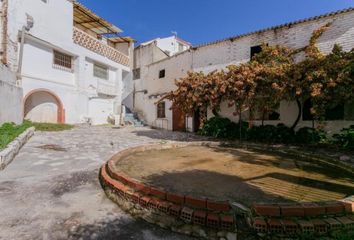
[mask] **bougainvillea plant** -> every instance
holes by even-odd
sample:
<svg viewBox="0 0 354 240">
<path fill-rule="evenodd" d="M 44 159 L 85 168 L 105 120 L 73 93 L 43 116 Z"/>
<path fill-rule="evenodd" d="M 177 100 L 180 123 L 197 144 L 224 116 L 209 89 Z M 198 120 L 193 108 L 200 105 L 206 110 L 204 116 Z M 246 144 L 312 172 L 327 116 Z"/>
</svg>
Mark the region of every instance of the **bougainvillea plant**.
<svg viewBox="0 0 354 240">
<path fill-rule="evenodd" d="M 308 46 L 300 49 L 292 49 L 279 45 L 272 46 L 262 45 L 262 52 L 256 55 L 251 61 L 237 65 L 230 65 L 224 70 L 211 72 L 207 74 L 200 72 L 189 72 L 186 77 L 176 80 L 177 89 L 165 95 L 160 101 L 167 99 L 173 102 L 173 106 L 180 109 L 190 116 L 196 111 L 201 111 L 202 121 L 205 121 L 206 112 L 209 107 L 216 116 L 220 110 L 221 103 L 225 101 L 229 103 L 229 107 L 233 107 L 241 123 L 242 115 L 243 111 L 250 111 L 250 120 L 252 120 L 252 112 L 257 111 L 264 115 L 269 112 L 276 110 L 281 101 L 296 101 L 299 107 L 299 114 L 293 126 L 295 128 L 301 116 L 302 102 L 311 98 L 312 106 L 311 112 L 315 119 L 322 119 L 326 111 L 336 105 L 349 101 L 354 98 L 354 50 L 345 53 L 340 46 L 335 45 L 331 53 L 324 55 L 316 45 L 317 41 L 332 24 L 328 23 L 313 32 Z M 299 55 L 303 57 L 298 61 Z"/>
</svg>

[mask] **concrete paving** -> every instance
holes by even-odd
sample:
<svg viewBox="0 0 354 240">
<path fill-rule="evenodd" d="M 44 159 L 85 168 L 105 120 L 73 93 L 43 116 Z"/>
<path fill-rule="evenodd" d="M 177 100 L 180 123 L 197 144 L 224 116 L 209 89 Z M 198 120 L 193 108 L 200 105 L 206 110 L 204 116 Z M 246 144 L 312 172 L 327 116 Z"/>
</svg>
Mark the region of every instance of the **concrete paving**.
<svg viewBox="0 0 354 240">
<path fill-rule="evenodd" d="M 190 140 L 194 138 L 187 134 L 153 130 L 146 128 L 136 128 L 113 129 L 109 127 L 85 127 L 81 126 L 68 131 L 54 133 L 42 132 L 37 132 L 22 149 L 16 158 L 5 170 L 0 172 L 0 239 L 22 240 L 33 239 L 46 239 L 50 240 L 65 239 L 165 239 L 191 239 L 151 225 L 142 221 L 134 219 L 125 213 L 116 205 L 107 199 L 98 182 L 98 168 L 113 155 L 123 149 L 148 143 L 153 143 L 170 140 Z"/>
</svg>

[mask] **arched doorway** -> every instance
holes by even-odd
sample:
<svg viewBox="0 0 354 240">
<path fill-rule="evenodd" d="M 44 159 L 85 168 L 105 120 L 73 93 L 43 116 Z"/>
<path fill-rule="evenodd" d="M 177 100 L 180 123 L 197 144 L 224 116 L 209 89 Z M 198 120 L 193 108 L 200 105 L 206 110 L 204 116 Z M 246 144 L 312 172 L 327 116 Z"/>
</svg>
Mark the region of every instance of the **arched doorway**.
<svg viewBox="0 0 354 240">
<path fill-rule="evenodd" d="M 49 90 L 45 89 L 37 89 L 28 93 L 24 99 L 24 118 L 33 122 L 57 123 L 65 123 L 65 113 L 62 102 L 58 96 L 54 93 Z"/>
</svg>

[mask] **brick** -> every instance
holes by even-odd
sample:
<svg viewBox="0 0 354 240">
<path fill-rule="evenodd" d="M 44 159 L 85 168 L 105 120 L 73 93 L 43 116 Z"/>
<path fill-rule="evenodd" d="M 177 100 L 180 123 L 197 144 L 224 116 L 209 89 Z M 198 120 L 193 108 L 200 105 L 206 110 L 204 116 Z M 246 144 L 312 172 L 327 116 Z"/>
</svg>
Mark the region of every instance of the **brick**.
<svg viewBox="0 0 354 240">
<path fill-rule="evenodd" d="M 176 204 L 184 204 L 184 196 L 180 195 L 167 193 L 167 201 L 169 201 Z"/>
<path fill-rule="evenodd" d="M 255 205 L 254 204 L 253 208 L 256 214 L 260 216 L 276 217 L 280 217 L 281 215 L 280 207 L 276 205 L 257 205 L 259 204 Z"/>
<path fill-rule="evenodd" d="M 134 189 L 136 189 L 139 184 L 138 182 L 132 179 L 128 178 L 127 177 L 127 181 L 126 185 Z"/>
<path fill-rule="evenodd" d="M 311 219 L 311 223 L 314 225 L 314 229 L 316 233 L 321 234 L 326 234 L 328 230 L 327 228 L 328 226 L 326 222 L 320 219 L 313 219 L 312 221 Z"/>
<path fill-rule="evenodd" d="M 347 229 L 353 230 L 354 228 L 354 221 L 351 219 L 347 217 L 337 217 L 336 220 L 337 220 Z"/>
<path fill-rule="evenodd" d="M 288 235 L 292 236 L 298 234 L 299 229 L 298 225 L 295 221 L 286 219 L 285 220 L 281 220 L 281 224 L 282 223 L 285 234 Z"/>
<path fill-rule="evenodd" d="M 299 220 L 298 223 L 302 232 L 302 233 L 306 234 L 310 234 L 314 232 L 315 231 L 313 223 L 312 223 L 309 221 L 303 220 Z"/>
<path fill-rule="evenodd" d="M 206 223 L 207 212 L 205 211 L 195 211 L 193 217 L 193 223 L 195 224 L 204 226 Z"/>
<path fill-rule="evenodd" d="M 321 216 L 326 214 L 326 208 L 315 203 L 306 203 L 302 204 L 304 211 L 306 217 L 316 217 Z"/>
<path fill-rule="evenodd" d="M 157 210 L 159 209 L 159 205 L 160 201 L 156 199 L 152 199 L 154 198 L 150 199 L 149 203 L 148 204 L 148 208 L 153 210 Z"/>
<path fill-rule="evenodd" d="M 193 218 L 193 211 L 194 213 L 193 209 L 192 209 L 185 207 L 184 207 L 181 212 L 180 218 L 184 221 L 188 223 L 191 223 Z"/>
<path fill-rule="evenodd" d="M 139 199 L 139 204 L 143 207 L 148 207 L 148 205 L 151 200 L 151 198 L 144 196 Z"/>
<path fill-rule="evenodd" d="M 141 196 L 141 195 L 137 193 L 133 193 L 129 195 L 129 196 L 131 200 L 134 204 L 139 204 Z"/>
<path fill-rule="evenodd" d="M 167 195 L 165 191 L 160 190 L 156 188 L 151 187 L 150 190 L 150 195 L 154 196 L 163 200 L 166 200 L 166 195 Z"/>
<path fill-rule="evenodd" d="M 281 209 L 281 216 L 286 217 L 303 217 L 305 216 L 305 212 L 303 207 L 300 205 L 285 205 L 280 207 Z"/>
<path fill-rule="evenodd" d="M 341 200 L 341 201 L 344 205 L 346 214 L 347 213 L 354 213 L 354 201 L 348 200 L 350 199 L 344 199 L 346 200 Z"/>
<path fill-rule="evenodd" d="M 125 192 L 129 189 L 121 183 L 117 182 L 114 184 L 114 188 L 115 187 L 117 193 L 123 197 L 125 196 Z"/>
<path fill-rule="evenodd" d="M 207 217 L 207 226 L 211 228 L 215 228 L 213 229 L 219 228 L 220 223 L 219 216 L 220 215 L 212 214 L 208 214 Z"/>
<path fill-rule="evenodd" d="M 206 199 L 199 199 L 187 196 L 185 196 L 185 204 L 190 207 L 200 209 L 205 209 L 207 207 L 207 203 Z"/>
<path fill-rule="evenodd" d="M 266 221 L 262 218 L 255 218 L 253 224 L 253 228 L 259 233 L 267 233 L 268 231 L 268 226 Z"/>
<path fill-rule="evenodd" d="M 342 224 L 340 222 L 333 218 L 327 218 L 323 220 L 327 223 L 327 227 L 329 229 L 327 230 L 334 231 L 338 230 L 342 228 Z"/>
<path fill-rule="evenodd" d="M 345 209 L 345 205 L 343 203 L 339 202 L 335 202 L 331 203 L 327 203 L 324 205 L 326 209 L 326 214 L 329 215 L 339 215 L 344 213 Z"/>
<path fill-rule="evenodd" d="M 182 208 L 180 206 L 176 205 L 172 205 L 171 207 L 170 205 L 169 212 L 169 213 L 171 216 L 178 217 L 180 216 Z"/>
<path fill-rule="evenodd" d="M 216 202 L 207 200 L 207 208 L 208 210 L 217 211 L 227 212 L 230 211 L 231 208 L 229 202 L 225 201 L 226 202 Z"/>
<path fill-rule="evenodd" d="M 234 216 L 232 215 L 222 215 L 220 219 L 220 228 L 223 230 L 229 231 L 233 230 L 235 225 L 234 222 L 235 224 Z"/>
<path fill-rule="evenodd" d="M 147 186 L 139 182 L 135 181 L 135 184 L 134 189 L 137 191 L 141 192 L 146 195 L 150 194 L 150 187 Z"/>
<path fill-rule="evenodd" d="M 159 201 L 158 206 L 159 211 L 166 213 L 168 213 L 170 208 L 172 204 L 164 201 Z"/>
<path fill-rule="evenodd" d="M 269 231 L 273 234 L 280 234 L 284 233 L 284 231 L 282 223 L 279 219 L 269 219 L 268 221 Z"/>
</svg>

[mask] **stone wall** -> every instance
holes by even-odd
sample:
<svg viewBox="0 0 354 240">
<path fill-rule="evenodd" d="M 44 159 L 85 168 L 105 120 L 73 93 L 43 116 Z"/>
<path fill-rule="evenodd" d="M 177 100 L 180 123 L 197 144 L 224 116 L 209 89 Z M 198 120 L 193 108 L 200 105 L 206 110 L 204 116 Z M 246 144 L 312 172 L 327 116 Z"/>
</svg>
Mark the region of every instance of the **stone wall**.
<svg viewBox="0 0 354 240">
<path fill-rule="evenodd" d="M 23 119 L 23 106 L 22 101 L 23 93 L 22 88 L 16 86 L 16 77 L 14 73 L 10 71 L 6 66 L 0 65 L 0 125 L 6 122 L 13 122 L 17 124 L 21 124 Z"/>
</svg>

